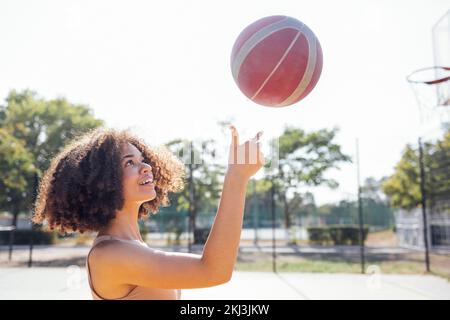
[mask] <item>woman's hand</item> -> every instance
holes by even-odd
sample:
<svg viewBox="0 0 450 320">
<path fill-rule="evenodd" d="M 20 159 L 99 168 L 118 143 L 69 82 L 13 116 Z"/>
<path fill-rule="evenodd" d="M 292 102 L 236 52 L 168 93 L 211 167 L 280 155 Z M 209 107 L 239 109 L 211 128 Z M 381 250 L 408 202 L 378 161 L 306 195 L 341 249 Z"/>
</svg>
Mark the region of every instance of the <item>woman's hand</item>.
<svg viewBox="0 0 450 320">
<path fill-rule="evenodd" d="M 248 180 L 264 165 L 264 157 L 260 149 L 260 144 L 259 139 L 263 132 L 259 132 L 252 140 L 247 141 L 243 144 L 239 145 L 239 136 L 235 126 L 230 126 L 232 139 L 229 152 L 228 173 L 237 175 Z"/>
</svg>

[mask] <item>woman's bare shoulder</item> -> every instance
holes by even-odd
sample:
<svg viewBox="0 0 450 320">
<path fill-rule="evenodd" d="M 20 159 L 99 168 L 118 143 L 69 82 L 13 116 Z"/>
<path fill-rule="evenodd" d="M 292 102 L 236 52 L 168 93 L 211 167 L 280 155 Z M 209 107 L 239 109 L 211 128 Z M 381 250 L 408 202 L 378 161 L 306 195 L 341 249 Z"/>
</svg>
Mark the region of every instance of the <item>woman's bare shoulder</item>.
<svg viewBox="0 0 450 320">
<path fill-rule="evenodd" d="M 120 297 L 126 295 L 132 287 L 132 286 L 115 281 L 114 273 L 117 271 L 114 264 L 103 263 L 107 260 L 114 260 L 118 258 L 118 248 L 124 245 L 120 240 L 112 239 L 110 240 L 103 241 L 95 246 L 91 251 L 88 257 L 89 267 L 91 275 L 96 291 L 104 297 L 110 299 L 108 298 Z"/>
<path fill-rule="evenodd" d="M 89 255 L 89 261 L 91 264 L 95 264 L 96 269 L 104 272 L 105 270 L 112 274 L 115 268 L 122 268 L 124 263 L 133 261 L 137 262 L 136 260 L 145 256 L 159 252 L 159 250 L 154 250 L 147 246 L 137 242 L 125 241 L 118 239 L 109 239 L 97 244 L 91 251 Z"/>
<path fill-rule="evenodd" d="M 89 261 L 98 262 L 105 259 L 109 260 L 113 260 L 118 257 L 122 255 L 124 251 L 121 249 L 125 249 L 131 253 L 132 249 L 137 246 L 128 242 L 122 241 L 119 239 L 109 239 L 103 241 L 99 243 L 94 247 L 91 250 L 89 257 Z"/>
</svg>

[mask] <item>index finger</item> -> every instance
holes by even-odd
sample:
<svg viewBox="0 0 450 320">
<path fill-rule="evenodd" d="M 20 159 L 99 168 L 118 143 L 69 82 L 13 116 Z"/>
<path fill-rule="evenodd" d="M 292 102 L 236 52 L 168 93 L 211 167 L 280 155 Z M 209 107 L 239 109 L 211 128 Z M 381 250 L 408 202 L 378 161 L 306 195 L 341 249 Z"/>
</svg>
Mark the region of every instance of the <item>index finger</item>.
<svg viewBox="0 0 450 320">
<path fill-rule="evenodd" d="M 232 146 L 237 146 L 239 143 L 239 135 L 236 128 L 232 125 L 230 127 L 232 135 Z"/>
</svg>

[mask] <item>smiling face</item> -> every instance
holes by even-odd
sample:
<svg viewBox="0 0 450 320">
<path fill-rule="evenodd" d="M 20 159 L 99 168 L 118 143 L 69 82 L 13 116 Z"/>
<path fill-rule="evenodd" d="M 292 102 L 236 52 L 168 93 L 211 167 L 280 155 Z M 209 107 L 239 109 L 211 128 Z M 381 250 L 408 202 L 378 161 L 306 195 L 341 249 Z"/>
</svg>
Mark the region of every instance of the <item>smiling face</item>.
<svg viewBox="0 0 450 320">
<path fill-rule="evenodd" d="M 141 203 L 155 199 L 156 195 L 155 187 L 153 181 L 152 169 L 150 165 L 144 162 L 141 152 L 133 145 L 129 143 L 127 143 L 121 147 L 121 164 L 123 172 L 123 189 L 125 202 L 134 202 Z"/>
</svg>

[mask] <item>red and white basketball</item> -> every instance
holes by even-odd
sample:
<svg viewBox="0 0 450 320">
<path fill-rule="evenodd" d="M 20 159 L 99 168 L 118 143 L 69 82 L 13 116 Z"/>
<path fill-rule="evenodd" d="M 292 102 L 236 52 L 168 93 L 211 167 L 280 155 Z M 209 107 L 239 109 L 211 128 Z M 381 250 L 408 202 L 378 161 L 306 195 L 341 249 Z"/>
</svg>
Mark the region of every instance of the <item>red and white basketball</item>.
<svg viewBox="0 0 450 320">
<path fill-rule="evenodd" d="M 321 46 L 315 35 L 305 24 L 294 18 L 285 16 L 270 16 L 258 20 L 247 27 L 241 32 L 234 44 L 231 55 L 231 66 L 233 78 L 244 95 L 256 103 L 266 106 L 275 107 L 282 107 L 294 104 L 308 95 L 318 82 L 321 73 L 323 60 Z"/>
</svg>

